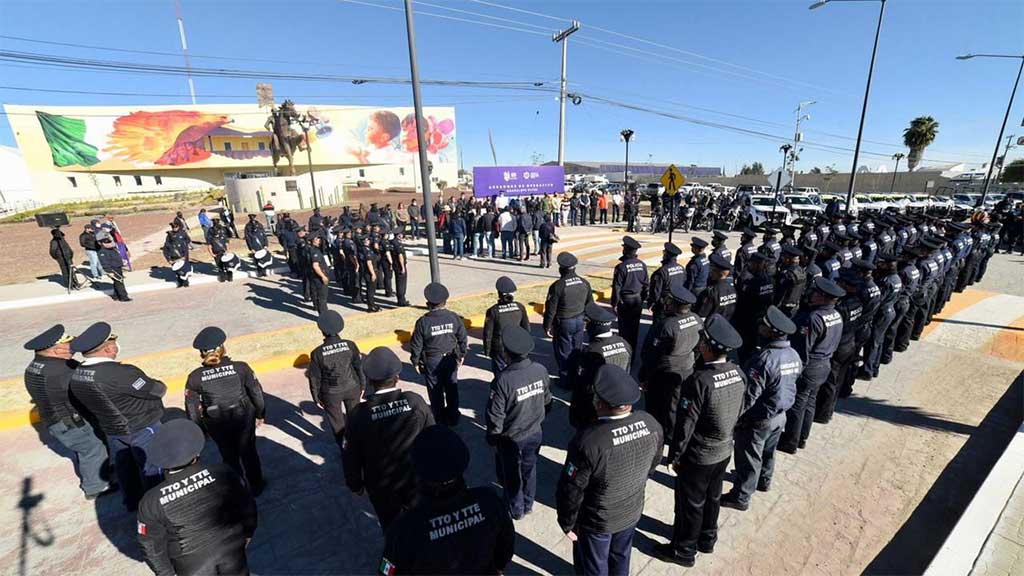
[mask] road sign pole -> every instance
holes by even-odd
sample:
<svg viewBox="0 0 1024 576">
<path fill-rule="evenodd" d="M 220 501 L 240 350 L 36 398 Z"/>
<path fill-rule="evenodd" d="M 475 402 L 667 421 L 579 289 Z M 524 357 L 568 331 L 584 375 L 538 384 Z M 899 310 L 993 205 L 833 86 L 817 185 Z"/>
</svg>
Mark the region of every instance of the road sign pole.
<svg viewBox="0 0 1024 576">
<path fill-rule="evenodd" d="M 671 244 L 673 233 L 674 227 L 674 223 L 675 203 L 676 195 L 672 194 L 670 197 L 669 222 L 669 231 L 668 240 Z"/>
</svg>

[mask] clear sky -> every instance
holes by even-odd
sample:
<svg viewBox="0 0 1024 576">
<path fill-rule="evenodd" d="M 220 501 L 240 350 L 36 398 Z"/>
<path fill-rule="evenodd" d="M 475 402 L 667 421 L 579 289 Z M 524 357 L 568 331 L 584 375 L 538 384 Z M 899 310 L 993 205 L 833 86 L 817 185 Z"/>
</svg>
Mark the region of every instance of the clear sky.
<svg viewBox="0 0 1024 576">
<path fill-rule="evenodd" d="M 583 28 L 569 39 L 568 88 L 583 95 L 581 105 L 568 105 L 566 160 L 618 160 L 624 155 L 618 132 L 626 127 L 636 131 L 630 160 L 721 166 L 733 174 L 744 162 L 761 161 L 769 170 L 779 164 L 778 147 L 792 136 L 797 102 L 816 100 L 803 127 L 807 143 L 798 168 L 834 166 L 849 171 L 879 6 L 878 1 L 834 2 L 810 12 L 810 0 L 543 0 L 432 0 L 416 2 L 416 27 L 421 79 L 543 83 L 542 90 L 557 89 L 561 52 L 549 34 L 569 23 L 551 18 L 580 19 Z M 941 123 L 939 137 L 925 155 L 928 161 L 982 163 L 991 155 L 1018 65 L 1015 60 L 954 60 L 962 52 L 1024 54 L 1024 0 L 888 0 L 859 164 L 892 167 L 891 154 L 901 150 L 902 131 L 913 117 L 930 114 Z M 193 67 L 408 78 L 408 56 L 401 0 L 181 1 Z M 0 50 L 170 65 L 182 64 L 173 0 L 96 1 L 0 0 Z M 553 92 L 427 86 L 423 90 L 425 105 L 455 105 L 464 168 L 492 163 L 488 138 L 491 133 L 499 164 L 557 159 L 558 102 Z M 0 101 L 6 104 L 107 105 L 189 103 L 184 77 L 73 70 L 0 61 Z M 410 86 L 277 79 L 273 84 L 278 101 L 288 96 L 300 103 L 411 105 Z M 254 79 L 195 78 L 200 103 L 255 101 Z M 1024 93 L 1019 94 L 1006 133 L 1024 136 Z M 29 42 L 25 39 L 172 54 L 143 54 Z M 659 113 L 756 132 L 758 136 L 666 117 Z M 5 118 L 0 120 L 0 144 L 15 145 Z M 160 97 L 101 95 L 94 92 L 156 94 Z M 609 104 L 598 98 L 646 109 L 642 111 Z M 1023 146 L 1009 154 L 1024 157 Z M 38 89 L 91 93 L 43 92 Z"/>
</svg>

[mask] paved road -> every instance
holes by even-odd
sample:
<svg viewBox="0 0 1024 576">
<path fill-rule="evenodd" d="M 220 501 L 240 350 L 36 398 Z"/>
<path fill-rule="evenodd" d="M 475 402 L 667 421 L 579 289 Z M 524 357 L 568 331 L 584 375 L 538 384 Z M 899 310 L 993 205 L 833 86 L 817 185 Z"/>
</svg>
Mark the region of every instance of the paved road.
<svg viewBox="0 0 1024 576">
<path fill-rule="evenodd" d="M 909 352 L 899 355 L 873 383 L 858 382 L 854 396 L 842 402 L 832 424 L 816 427 L 807 449 L 796 456 L 780 455 L 773 492 L 756 496 L 749 512 L 723 511 L 717 553 L 699 557 L 696 574 L 855 574 L 866 570 L 887 573 L 919 573 L 987 471 L 987 462 L 1002 449 L 998 444 L 1020 421 L 1020 385 L 1009 387 L 1024 366 L 1024 347 L 1018 346 L 1023 317 L 1011 322 L 1007 310 L 1024 317 L 1024 298 L 976 291 L 959 295 L 948 311 Z M 259 447 L 271 484 L 259 501 L 261 524 L 249 550 L 254 573 L 367 573 L 374 570 L 382 541 L 368 502 L 347 492 L 335 443 L 324 431 L 322 415 L 309 401 L 301 371 L 290 369 L 259 375 L 271 396 L 267 423 L 260 431 Z M 148 571 L 139 561 L 132 516 L 120 512 L 116 496 L 89 503 L 80 498 L 69 462 L 42 445 L 33 428 L 0 433 L 0 509 L 8 510 L 0 527 L 0 565 L 13 569 L 22 560 L 25 573 L 144 574 Z M 570 547 L 554 521 L 553 488 L 570 434 L 564 402 L 547 417 L 539 467 L 538 508 L 517 526 L 516 558 L 508 573 L 570 574 Z M 470 446 L 474 457 L 468 474 L 471 485 L 494 482 L 493 461 L 481 430 L 489 374 L 482 358 L 473 356 L 462 373 L 463 421 L 457 430 Z M 679 570 L 649 558 L 652 544 L 666 540 L 672 520 L 672 478 L 660 467 L 649 483 L 645 514 L 636 537 L 632 569 L 633 574 L 680 574 Z M 539 338 L 535 358 L 552 368 L 549 341 Z M 401 386 L 423 393 L 417 377 L 406 367 Z M 167 399 L 167 406 L 181 406 L 181 396 Z M 209 447 L 203 458 L 217 459 L 216 449 Z"/>
</svg>

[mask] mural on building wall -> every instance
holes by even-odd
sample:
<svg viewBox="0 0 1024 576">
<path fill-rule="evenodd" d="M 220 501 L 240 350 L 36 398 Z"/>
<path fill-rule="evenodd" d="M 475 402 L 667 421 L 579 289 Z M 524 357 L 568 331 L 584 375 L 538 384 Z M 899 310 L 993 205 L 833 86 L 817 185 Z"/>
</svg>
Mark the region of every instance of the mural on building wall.
<svg viewBox="0 0 1024 576">
<path fill-rule="evenodd" d="M 252 105 L 216 105 L 175 107 L 89 108 L 30 107 L 7 105 L 9 117 L 26 160 L 40 169 L 58 169 L 72 171 L 119 171 L 164 168 L 210 168 L 237 169 L 271 166 L 270 133 L 265 126 L 267 111 Z M 309 132 L 314 164 L 335 165 L 412 164 L 418 152 L 414 115 L 411 108 L 340 107 L 322 106 L 317 108 L 298 105 L 299 112 L 308 112 L 316 121 Z M 428 158 L 435 164 L 457 162 L 454 108 L 427 108 L 424 112 Z"/>
</svg>

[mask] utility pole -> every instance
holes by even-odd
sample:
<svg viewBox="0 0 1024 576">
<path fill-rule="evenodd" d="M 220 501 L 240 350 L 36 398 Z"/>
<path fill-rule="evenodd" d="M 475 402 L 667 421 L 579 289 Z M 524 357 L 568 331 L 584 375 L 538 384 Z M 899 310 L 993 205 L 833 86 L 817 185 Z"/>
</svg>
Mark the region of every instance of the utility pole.
<svg viewBox="0 0 1024 576">
<path fill-rule="evenodd" d="M 175 6 L 176 16 L 179 32 L 180 39 L 187 75 L 187 79 L 189 87 L 192 105 L 197 105 L 196 97 L 192 75 L 184 26 L 180 0 L 175 0 Z"/>
<path fill-rule="evenodd" d="M 420 174 L 423 187 L 423 204 L 427 215 L 425 219 L 430 267 L 431 282 L 440 282 L 440 275 L 436 244 L 436 235 L 430 186 L 430 181 L 424 123 L 423 119 L 419 77 L 415 45 L 415 37 L 413 15 L 412 0 L 405 0 L 404 4 L 405 8 L 411 77 L 415 113 Z"/>
<path fill-rule="evenodd" d="M 790 186 L 795 188 L 795 167 L 798 156 L 798 145 L 803 139 L 800 129 L 801 122 L 804 120 L 810 120 L 810 114 L 803 114 L 803 109 L 816 103 L 816 101 L 807 101 L 805 102 L 800 102 L 796 110 L 796 124 L 792 148 L 792 153 L 789 158 L 789 168 L 791 175 L 790 182 Z"/>
<path fill-rule="evenodd" d="M 566 88 L 567 50 L 567 40 L 570 35 L 580 29 L 580 22 L 573 20 L 570 27 L 564 30 L 555 33 L 552 38 L 555 43 L 561 42 L 561 62 L 560 101 L 559 129 L 558 144 L 558 166 L 564 166 L 565 123 L 566 100 Z"/>
<path fill-rule="evenodd" d="M 1016 146 L 1011 144 L 1017 136 L 1011 135 L 1006 138 L 1007 140 L 1003 155 L 1000 164 L 995 181 L 998 185 L 999 180 L 1000 182 L 1002 172 L 1007 162 L 1008 158 L 1008 150 Z"/>
</svg>

